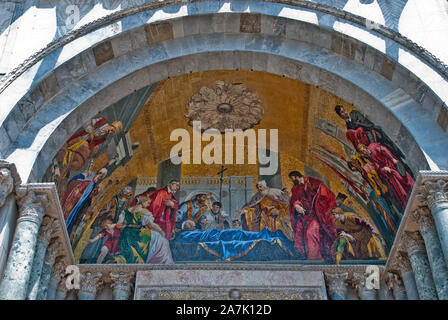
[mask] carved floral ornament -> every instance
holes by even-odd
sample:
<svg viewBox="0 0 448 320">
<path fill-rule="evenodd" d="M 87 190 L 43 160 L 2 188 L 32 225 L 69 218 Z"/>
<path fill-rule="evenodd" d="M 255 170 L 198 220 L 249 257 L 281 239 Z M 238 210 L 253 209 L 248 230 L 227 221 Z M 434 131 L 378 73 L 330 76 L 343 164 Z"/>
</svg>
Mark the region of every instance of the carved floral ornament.
<svg viewBox="0 0 448 320">
<path fill-rule="evenodd" d="M 264 112 L 257 94 L 252 90 L 241 83 L 227 83 L 223 81 L 217 81 L 209 87 L 205 86 L 193 95 L 187 106 L 188 112 L 184 115 L 189 121 L 189 126 L 194 121 L 201 121 L 201 126 L 203 130 L 212 129 L 216 129 L 223 133 L 228 129 L 248 129 L 260 123 Z"/>
</svg>

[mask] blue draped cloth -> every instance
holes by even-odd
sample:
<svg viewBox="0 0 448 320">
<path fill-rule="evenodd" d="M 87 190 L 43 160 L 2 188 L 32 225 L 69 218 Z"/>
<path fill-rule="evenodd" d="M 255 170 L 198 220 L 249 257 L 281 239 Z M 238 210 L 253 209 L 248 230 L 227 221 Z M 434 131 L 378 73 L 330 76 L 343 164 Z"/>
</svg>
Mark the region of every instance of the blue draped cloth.
<svg viewBox="0 0 448 320">
<path fill-rule="evenodd" d="M 298 258 L 293 242 L 286 238 L 283 233 L 279 230 L 275 232 L 271 232 L 267 227 L 259 232 L 244 231 L 239 229 L 221 229 L 185 231 L 177 234 L 174 242 L 179 243 L 197 243 L 209 253 L 215 256 L 220 260 L 224 261 L 228 261 L 236 259 L 245 255 L 255 248 L 259 243 L 264 242 L 280 248 L 288 255 L 292 258 Z"/>
<path fill-rule="evenodd" d="M 69 233 L 70 233 L 74 223 L 85 203 L 94 189 L 96 185 L 94 181 L 95 173 L 93 173 L 88 178 L 86 173 L 82 173 L 75 176 L 68 181 L 68 186 L 72 181 L 77 180 L 81 182 L 88 181 L 90 182 L 82 195 L 76 204 L 70 212 L 66 220 L 66 226 Z"/>
</svg>

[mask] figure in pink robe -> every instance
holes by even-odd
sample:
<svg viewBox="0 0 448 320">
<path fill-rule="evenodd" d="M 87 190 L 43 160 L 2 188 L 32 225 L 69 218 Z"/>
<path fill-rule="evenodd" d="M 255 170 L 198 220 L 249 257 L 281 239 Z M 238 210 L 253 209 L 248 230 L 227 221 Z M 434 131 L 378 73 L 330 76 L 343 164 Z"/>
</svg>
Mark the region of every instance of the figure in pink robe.
<svg viewBox="0 0 448 320">
<path fill-rule="evenodd" d="M 361 143 L 358 146 L 359 151 L 363 156 L 368 157 L 378 173 L 383 180 L 388 183 L 392 190 L 394 196 L 400 205 L 402 210 L 406 207 L 407 201 L 413 187 L 414 181 L 410 174 L 404 167 L 399 160 L 395 158 L 388 148 L 378 143 L 370 143 L 367 147 Z M 398 169 L 400 165 L 402 169 Z"/>
</svg>

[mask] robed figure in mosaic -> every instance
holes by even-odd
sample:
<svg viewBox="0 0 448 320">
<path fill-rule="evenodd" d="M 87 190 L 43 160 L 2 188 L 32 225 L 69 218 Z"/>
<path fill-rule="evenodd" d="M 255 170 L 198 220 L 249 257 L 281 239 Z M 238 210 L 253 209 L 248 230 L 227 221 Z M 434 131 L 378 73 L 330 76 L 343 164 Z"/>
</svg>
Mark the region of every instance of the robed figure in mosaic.
<svg viewBox="0 0 448 320">
<path fill-rule="evenodd" d="M 107 170 L 104 168 L 97 173 L 87 171 L 75 176 L 69 180 L 65 194 L 63 197 L 62 209 L 63 209 L 67 228 L 69 235 L 75 222 L 80 214 L 86 210 L 90 204 L 91 196 L 98 182 L 107 175 Z"/>
<path fill-rule="evenodd" d="M 291 191 L 290 208 L 290 217 L 295 229 L 294 246 L 302 256 L 309 260 L 332 260 L 332 252 L 331 247 L 337 236 L 333 217 L 330 210 L 336 206 L 335 197 L 331 190 L 321 181 L 317 179 L 309 177 L 304 177 L 299 171 L 291 171 L 289 176 L 294 185 Z"/>
<path fill-rule="evenodd" d="M 150 197 L 151 201 L 150 206 L 146 208 L 153 214 L 154 218 L 154 222 L 161 227 L 165 234 L 166 239 L 170 239 L 174 236 L 174 232 L 178 207 L 178 202 L 174 194 L 180 187 L 180 183 L 176 180 L 172 180 L 167 186 L 152 193 Z"/>
<path fill-rule="evenodd" d="M 141 198 L 142 202 L 130 208 L 123 211 L 117 223 L 124 226 L 121 232 L 119 243 L 121 254 L 114 257 L 115 263 L 131 263 L 142 264 L 146 263 L 157 264 L 171 264 L 173 261 L 170 250 L 168 240 L 164 238 L 165 233 L 160 226 L 155 223 L 153 215 L 149 210 L 145 208 L 150 206 L 151 202 L 151 198 Z"/>
<path fill-rule="evenodd" d="M 243 222 L 243 227 L 249 231 L 257 232 L 267 228 L 272 232 L 276 232 L 278 230 L 282 231 L 285 237 L 292 241 L 294 238 L 293 230 L 289 216 L 289 198 L 282 190 L 274 188 L 268 188 L 266 183 L 264 180 L 257 183 L 257 193 L 252 198 L 249 203 L 244 206 L 241 213 Z"/>
</svg>

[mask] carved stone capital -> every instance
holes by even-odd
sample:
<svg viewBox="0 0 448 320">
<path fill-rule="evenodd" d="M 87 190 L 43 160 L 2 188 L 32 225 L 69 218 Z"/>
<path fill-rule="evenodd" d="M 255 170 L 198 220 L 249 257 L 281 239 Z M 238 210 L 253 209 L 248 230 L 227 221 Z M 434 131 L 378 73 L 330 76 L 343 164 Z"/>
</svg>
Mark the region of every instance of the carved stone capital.
<svg viewBox="0 0 448 320">
<path fill-rule="evenodd" d="M 427 181 L 423 183 L 419 190 L 419 192 L 416 197 L 421 201 L 423 205 L 428 205 L 430 209 L 431 209 L 438 204 L 443 203 L 448 203 L 448 195 L 447 191 L 448 187 L 448 181 L 440 179 L 436 181 Z"/>
<path fill-rule="evenodd" d="M 396 260 L 392 263 L 391 268 L 401 272 L 402 273 L 413 272 L 412 267 L 407 254 L 404 252 L 399 252 L 396 257 Z"/>
<path fill-rule="evenodd" d="M 328 290 L 330 295 L 337 292 L 345 291 L 347 290 L 347 286 L 348 272 L 344 272 L 346 273 L 325 273 L 325 276 Z"/>
<path fill-rule="evenodd" d="M 354 272 L 351 277 L 350 281 L 353 287 L 356 289 L 364 288 L 366 284 L 366 282 L 367 274 L 365 273 L 358 272 Z"/>
<path fill-rule="evenodd" d="M 45 216 L 42 221 L 41 227 L 40 227 L 38 236 L 40 240 L 46 241 L 48 243 L 50 242 L 52 235 L 57 227 L 58 226 L 57 219 L 47 216 Z"/>
<path fill-rule="evenodd" d="M 415 220 L 418 224 L 421 231 L 427 230 L 428 229 L 434 226 L 434 222 L 429 209 L 427 206 L 421 206 L 412 212 Z"/>
<path fill-rule="evenodd" d="M 47 251 L 45 257 L 45 263 L 51 265 L 51 267 L 54 263 L 57 257 L 61 255 L 63 252 L 63 247 L 59 240 L 54 240 L 49 246 L 47 249 Z"/>
<path fill-rule="evenodd" d="M 13 192 L 14 186 L 14 180 L 11 171 L 7 168 L 1 168 L 0 166 L 0 207 L 2 207 L 3 206 L 5 202 L 7 197 Z"/>
<path fill-rule="evenodd" d="M 418 251 L 425 251 L 425 244 L 420 232 L 415 231 L 413 232 L 406 231 L 405 230 L 403 239 L 405 244 L 408 255 L 410 255 Z"/>
<path fill-rule="evenodd" d="M 390 290 L 393 290 L 394 287 L 402 287 L 404 286 L 403 282 L 401 278 L 398 274 L 390 272 L 387 275 L 386 281 L 387 285 Z"/>
<path fill-rule="evenodd" d="M 17 188 L 16 192 L 18 200 L 19 210 L 19 222 L 21 221 L 28 220 L 40 224 L 44 215 L 47 206 L 49 202 L 48 198 L 46 194 L 37 194 L 33 191 L 26 188 Z"/>
<path fill-rule="evenodd" d="M 66 271 L 66 265 L 64 261 L 63 260 L 59 260 L 59 261 L 55 263 L 52 269 L 51 273 L 51 277 L 55 279 L 59 282 L 65 275 Z"/>
<path fill-rule="evenodd" d="M 111 286 L 114 290 L 127 291 L 131 290 L 132 280 L 135 275 L 135 272 L 110 272 L 109 274 L 112 281 Z"/>
<path fill-rule="evenodd" d="M 81 285 L 79 293 L 89 293 L 93 295 L 96 295 L 97 290 L 103 283 L 102 277 L 102 273 L 100 272 L 93 273 L 89 272 L 87 272 L 81 274 Z"/>
</svg>

